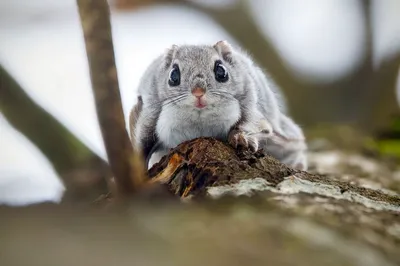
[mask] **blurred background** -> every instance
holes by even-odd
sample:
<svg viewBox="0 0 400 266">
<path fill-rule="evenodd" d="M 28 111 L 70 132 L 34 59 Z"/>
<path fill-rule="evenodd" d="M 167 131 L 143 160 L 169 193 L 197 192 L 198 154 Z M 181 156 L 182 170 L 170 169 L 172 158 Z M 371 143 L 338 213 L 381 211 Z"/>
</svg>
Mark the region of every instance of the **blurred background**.
<svg viewBox="0 0 400 266">
<path fill-rule="evenodd" d="M 220 40 L 226 40 L 247 50 L 262 67 L 269 72 L 285 94 L 291 115 L 305 130 L 310 140 L 316 131 L 352 142 L 357 137 L 341 134 L 338 128 L 350 128 L 372 137 L 398 138 L 400 93 L 400 1 L 396 0 L 223 0 L 110 0 L 112 31 L 125 118 L 136 101 L 136 91 L 139 79 L 150 62 L 172 44 L 212 44 Z M 59 201 L 68 186 L 75 187 L 64 197 L 78 199 L 92 199 L 97 192 L 105 190 L 104 177 L 110 174 L 105 162 L 106 157 L 95 112 L 83 37 L 75 0 L 0 0 L 0 199 L 0 203 L 18 205 L 43 201 Z M 92 196 L 83 192 L 88 185 L 98 190 Z M 390 141 L 387 149 L 392 149 L 396 142 Z"/>
</svg>

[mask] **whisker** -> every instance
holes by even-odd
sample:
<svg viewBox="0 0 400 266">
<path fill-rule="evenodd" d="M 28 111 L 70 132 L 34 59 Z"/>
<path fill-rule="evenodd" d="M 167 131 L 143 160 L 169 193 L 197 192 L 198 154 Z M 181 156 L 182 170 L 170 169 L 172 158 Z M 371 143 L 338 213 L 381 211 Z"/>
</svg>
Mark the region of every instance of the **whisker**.
<svg viewBox="0 0 400 266">
<path fill-rule="evenodd" d="M 161 105 L 164 107 L 178 102 L 187 97 L 187 95 L 186 94 L 183 94 L 179 95 L 173 98 L 171 98 L 167 100 L 162 102 Z"/>
<path fill-rule="evenodd" d="M 220 96 L 226 98 L 234 98 L 233 94 L 229 92 L 223 91 L 225 92 L 218 91 L 214 91 L 210 90 L 209 93 L 211 94 Z"/>
<path fill-rule="evenodd" d="M 169 94 L 168 99 L 164 100 L 154 100 L 154 99 L 149 103 L 152 105 L 158 105 L 165 106 L 170 104 L 175 103 L 181 100 L 187 96 L 188 95 L 180 93 L 176 93 L 171 95 L 170 96 Z"/>
<path fill-rule="evenodd" d="M 139 94 L 136 96 L 141 96 L 143 97 L 144 95 L 149 96 L 156 96 L 152 98 L 156 98 L 156 100 L 159 96 L 159 93 L 157 93 L 145 92 L 147 93 Z M 168 95 L 172 97 L 178 96 L 183 94 L 181 93 L 183 92 L 176 92 Z"/>
</svg>

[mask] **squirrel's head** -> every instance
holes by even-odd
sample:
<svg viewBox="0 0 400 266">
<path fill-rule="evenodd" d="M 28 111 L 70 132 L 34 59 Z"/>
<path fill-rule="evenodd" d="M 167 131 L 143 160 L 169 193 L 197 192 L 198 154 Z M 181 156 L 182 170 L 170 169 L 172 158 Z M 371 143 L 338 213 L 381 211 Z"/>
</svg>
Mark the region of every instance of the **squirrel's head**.
<svg viewBox="0 0 400 266">
<path fill-rule="evenodd" d="M 163 65 L 159 66 L 163 78 L 159 79 L 160 96 L 166 105 L 170 104 L 185 107 L 192 107 L 196 109 L 211 108 L 214 106 L 228 104 L 233 101 L 237 101 L 235 97 L 237 93 L 236 88 L 243 83 L 243 79 L 235 65 L 236 64 L 233 51 L 231 45 L 225 41 L 220 41 L 213 45 L 184 45 L 180 46 L 174 45 L 165 51 L 164 56 Z"/>
</svg>

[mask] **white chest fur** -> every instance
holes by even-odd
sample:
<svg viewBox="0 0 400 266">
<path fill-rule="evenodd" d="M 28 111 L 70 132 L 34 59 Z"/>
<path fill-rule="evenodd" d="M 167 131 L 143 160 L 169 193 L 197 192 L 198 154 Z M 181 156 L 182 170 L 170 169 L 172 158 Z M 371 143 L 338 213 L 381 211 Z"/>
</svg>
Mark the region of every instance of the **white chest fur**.
<svg viewBox="0 0 400 266">
<path fill-rule="evenodd" d="M 227 106 L 219 107 L 209 107 L 205 109 L 199 110 L 192 108 L 181 108 L 174 106 L 162 110 L 156 127 L 157 134 L 161 142 L 169 148 L 173 148 L 185 141 L 200 137 L 207 137 L 226 138 L 230 129 L 240 118 L 240 108 L 238 103 L 231 103 Z"/>
</svg>

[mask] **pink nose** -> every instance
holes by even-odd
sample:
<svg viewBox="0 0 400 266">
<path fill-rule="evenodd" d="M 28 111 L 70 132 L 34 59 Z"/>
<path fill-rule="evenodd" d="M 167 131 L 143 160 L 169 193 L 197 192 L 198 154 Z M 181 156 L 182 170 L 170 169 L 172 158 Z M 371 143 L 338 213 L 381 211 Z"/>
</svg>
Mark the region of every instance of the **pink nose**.
<svg viewBox="0 0 400 266">
<path fill-rule="evenodd" d="M 197 87 L 196 88 L 192 90 L 192 93 L 195 97 L 200 98 L 205 94 L 205 90 L 201 88 Z"/>
</svg>

